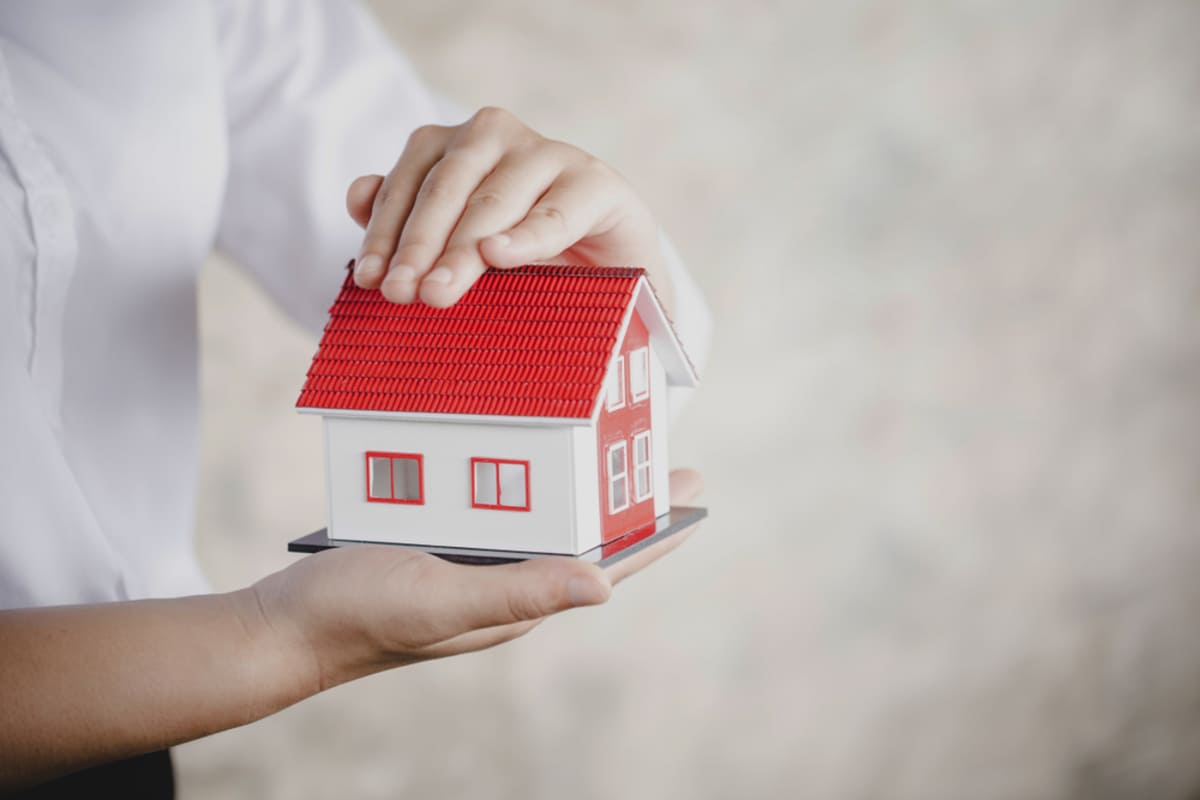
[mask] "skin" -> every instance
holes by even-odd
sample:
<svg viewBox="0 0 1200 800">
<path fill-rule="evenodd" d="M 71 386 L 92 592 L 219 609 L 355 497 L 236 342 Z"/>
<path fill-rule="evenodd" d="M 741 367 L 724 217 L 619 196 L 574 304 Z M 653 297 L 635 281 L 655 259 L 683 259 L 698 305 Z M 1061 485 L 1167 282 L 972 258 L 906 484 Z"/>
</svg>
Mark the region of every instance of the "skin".
<svg viewBox="0 0 1200 800">
<path fill-rule="evenodd" d="M 540 136 L 503 108 L 483 108 L 460 126 L 423 126 L 412 133 L 396 165 L 386 176 L 365 175 L 352 182 L 347 194 L 347 211 L 366 231 L 356 264 L 355 280 L 362 288 L 379 288 L 390 301 L 405 304 L 419 300 L 435 308 L 453 305 L 489 266 L 508 268 L 534 263 L 645 266 L 660 298 L 670 307 L 671 287 L 663 265 L 656 221 L 628 183 L 608 165 L 574 146 Z"/>
<path fill-rule="evenodd" d="M 166 747 L 252 722 L 338 684 L 388 669 L 488 648 L 524 635 L 549 616 L 574 607 L 603 604 L 617 584 L 680 545 L 691 532 L 686 530 L 605 570 L 570 558 L 546 557 L 515 564 L 480 567 L 453 564 L 423 553 L 385 546 L 357 546 L 314 554 L 237 592 L 193 597 L 3 611 L 0 617 L 0 793 L 31 786 L 70 771 Z M 672 503 L 690 503 L 702 490 L 698 473 L 685 470 L 671 473 Z"/>
<path fill-rule="evenodd" d="M 680 545 L 690 530 L 640 552 L 605 570 L 570 558 L 548 557 L 510 565 L 479 567 L 452 564 L 425 554 L 392 547 L 358 546 L 312 555 L 237 592 L 182 598 L 1 611 L 0 630 L 0 793 L 26 787 L 74 770 L 170 746 L 253 721 L 338 684 L 387 669 L 492 647 L 526 634 L 544 619 L 567 609 L 604 603 L 617 584 Z M 450 306 L 489 266 L 511 267 L 527 263 L 639 264 L 650 270 L 661 298 L 669 298 L 654 221 L 626 183 L 613 171 L 582 151 L 538 136 L 505 111 L 484 109 L 461 126 L 423 128 L 414 133 L 394 169 L 386 176 L 365 176 L 352 183 L 347 198 L 350 213 L 366 230 L 355 278 L 364 287 L 379 287 L 393 302 Z M 691 503 L 702 489 L 699 473 L 680 469 L 671 473 L 671 504 Z"/>
</svg>

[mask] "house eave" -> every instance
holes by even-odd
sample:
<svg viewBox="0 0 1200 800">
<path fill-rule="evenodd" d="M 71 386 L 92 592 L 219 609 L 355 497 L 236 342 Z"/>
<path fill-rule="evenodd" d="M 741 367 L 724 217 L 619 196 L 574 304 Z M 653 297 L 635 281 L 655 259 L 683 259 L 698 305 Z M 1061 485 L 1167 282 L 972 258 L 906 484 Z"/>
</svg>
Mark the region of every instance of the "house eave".
<svg viewBox="0 0 1200 800">
<path fill-rule="evenodd" d="M 411 421 L 539 427 L 561 426 L 582 427 L 593 425 L 593 419 L 586 417 L 540 417 L 496 415 L 459 414 L 416 412 L 398 412 L 308 407 L 296 406 L 298 413 L 334 417 Z"/>
</svg>

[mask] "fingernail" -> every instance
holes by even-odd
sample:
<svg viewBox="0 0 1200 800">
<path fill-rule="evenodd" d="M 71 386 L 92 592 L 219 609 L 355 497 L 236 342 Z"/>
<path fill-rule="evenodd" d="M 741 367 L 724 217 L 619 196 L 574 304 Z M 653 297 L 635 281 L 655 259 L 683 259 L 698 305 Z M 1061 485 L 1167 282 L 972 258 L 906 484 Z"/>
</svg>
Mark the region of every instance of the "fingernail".
<svg viewBox="0 0 1200 800">
<path fill-rule="evenodd" d="M 497 245 L 503 248 L 508 247 L 511 243 L 511 237 L 505 234 L 497 234 L 490 237 Z"/>
<path fill-rule="evenodd" d="M 610 593 L 608 587 L 596 578 L 578 575 L 569 579 L 566 586 L 568 599 L 572 606 L 583 606 L 602 604 L 608 599 Z"/>
<path fill-rule="evenodd" d="M 373 277 L 383 270 L 383 260 L 379 255 L 371 253 L 358 259 L 356 266 L 356 274 L 362 277 Z"/>
<path fill-rule="evenodd" d="M 413 281 L 416 277 L 416 271 L 414 267 L 404 265 L 394 266 L 388 275 L 394 280 L 409 282 Z"/>
<path fill-rule="evenodd" d="M 450 284 L 452 277 L 452 273 L 450 269 L 445 267 L 438 267 L 429 273 L 425 278 L 425 282 L 429 282 L 437 284 Z"/>
</svg>

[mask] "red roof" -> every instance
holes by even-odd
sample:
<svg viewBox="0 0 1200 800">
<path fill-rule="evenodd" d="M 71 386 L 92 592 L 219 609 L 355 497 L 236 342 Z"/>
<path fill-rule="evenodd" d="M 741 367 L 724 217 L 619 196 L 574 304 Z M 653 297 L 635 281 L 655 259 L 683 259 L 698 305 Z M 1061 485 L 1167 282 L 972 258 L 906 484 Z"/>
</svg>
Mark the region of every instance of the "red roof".
<svg viewBox="0 0 1200 800">
<path fill-rule="evenodd" d="M 590 416 L 643 268 L 528 266 L 518 269 L 489 269 L 455 306 L 441 310 L 418 303 L 397 306 L 376 291 L 358 288 L 348 272 L 296 405 L 301 408 L 575 418 Z"/>
</svg>

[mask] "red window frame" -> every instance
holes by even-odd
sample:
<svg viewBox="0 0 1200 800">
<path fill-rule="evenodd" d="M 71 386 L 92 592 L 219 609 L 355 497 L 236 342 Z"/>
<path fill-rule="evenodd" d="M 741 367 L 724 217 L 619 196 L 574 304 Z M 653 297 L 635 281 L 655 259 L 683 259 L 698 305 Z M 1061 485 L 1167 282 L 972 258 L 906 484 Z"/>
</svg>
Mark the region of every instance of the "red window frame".
<svg viewBox="0 0 1200 800">
<path fill-rule="evenodd" d="M 526 460 L 500 459 L 495 458 L 473 457 L 470 460 L 471 488 L 471 508 L 527 512 L 531 510 L 530 481 L 530 462 Z M 525 483 L 525 504 L 521 506 L 503 504 L 500 482 L 500 468 L 501 464 L 518 465 L 524 467 Z M 480 463 L 494 464 L 496 484 L 495 488 L 496 504 L 486 504 L 476 502 L 477 492 L 476 481 L 477 471 L 475 466 Z"/>
<path fill-rule="evenodd" d="M 410 505 L 424 505 L 424 478 L 423 455 L 416 453 L 407 453 L 376 451 L 367 451 L 364 459 L 365 471 L 365 489 L 366 501 L 374 503 L 386 503 Z M 371 458 L 383 458 L 387 459 L 389 475 L 389 488 L 394 492 L 393 458 L 402 458 L 416 460 L 418 469 L 418 487 L 419 491 L 417 499 L 402 499 L 375 497 L 371 495 Z"/>
</svg>

